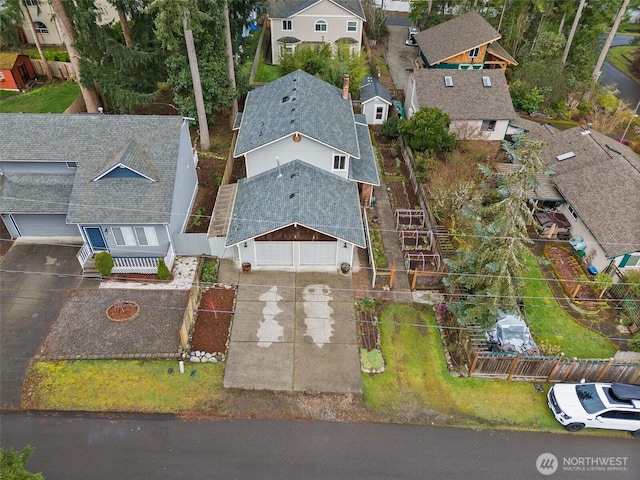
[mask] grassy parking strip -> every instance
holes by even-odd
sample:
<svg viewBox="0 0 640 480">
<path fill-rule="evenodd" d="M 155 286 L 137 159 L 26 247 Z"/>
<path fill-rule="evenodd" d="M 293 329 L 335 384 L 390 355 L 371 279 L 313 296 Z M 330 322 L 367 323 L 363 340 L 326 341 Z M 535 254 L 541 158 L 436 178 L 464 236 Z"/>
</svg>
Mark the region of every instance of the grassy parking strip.
<svg viewBox="0 0 640 480">
<path fill-rule="evenodd" d="M 386 415 L 390 421 L 423 423 L 431 418 L 433 423 L 452 423 L 459 425 L 551 430 L 561 430 L 548 409 L 545 396 L 537 391 L 531 383 L 515 382 L 451 376 L 447 369 L 442 346 L 434 314 L 429 307 L 410 304 L 390 304 L 379 316 L 383 354 L 386 362 L 386 370 L 383 374 L 363 377 L 363 391 L 368 408 L 382 415 Z"/>
<path fill-rule="evenodd" d="M 584 327 L 569 316 L 560 308 L 539 267 L 536 257 L 531 254 L 527 262 L 526 279 L 523 289 L 522 295 L 525 305 L 526 319 L 533 336 L 537 343 L 543 342 L 547 345 L 558 347 L 568 358 L 575 357 L 583 359 L 602 358 L 610 358 L 615 354 L 616 348 L 610 341 L 599 334 Z"/>
<path fill-rule="evenodd" d="M 216 400 L 216 392 L 222 392 L 223 364 L 185 364 L 185 373 L 180 375 L 177 360 L 96 360 L 92 361 L 73 361 L 39 362 L 34 364 L 28 374 L 23 391 L 23 408 L 27 409 L 162 413 L 173 413 L 204 408 Z"/>
</svg>

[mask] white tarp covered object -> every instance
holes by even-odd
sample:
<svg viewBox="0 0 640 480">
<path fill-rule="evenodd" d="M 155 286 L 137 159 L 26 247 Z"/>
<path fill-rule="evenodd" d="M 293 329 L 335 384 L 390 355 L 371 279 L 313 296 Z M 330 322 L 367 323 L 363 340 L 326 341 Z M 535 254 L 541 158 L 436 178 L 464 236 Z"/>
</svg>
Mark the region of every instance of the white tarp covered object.
<svg viewBox="0 0 640 480">
<path fill-rule="evenodd" d="M 532 338 L 528 327 L 524 320 L 518 315 L 510 313 L 499 312 L 498 320 L 493 329 L 487 332 L 487 337 L 490 343 L 498 344 L 501 351 L 525 352 L 536 349 L 536 345 Z"/>
</svg>

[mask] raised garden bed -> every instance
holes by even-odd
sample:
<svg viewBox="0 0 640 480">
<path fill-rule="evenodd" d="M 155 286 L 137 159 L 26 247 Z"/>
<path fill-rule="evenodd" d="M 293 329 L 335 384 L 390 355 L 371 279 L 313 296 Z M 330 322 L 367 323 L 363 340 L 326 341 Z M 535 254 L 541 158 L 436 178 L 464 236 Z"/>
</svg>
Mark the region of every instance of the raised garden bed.
<svg viewBox="0 0 640 480">
<path fill-rule="evenodd" d="M 380 334 L 377 319 L 375 315 L 375 305 L 373 300 L 369 298 L 365 298 L 359 303 L 357 312 L 360 353 L 361 369 L 362 372 L 371 374 L 384 372 L 384 361 L 380 346 Z"/>
<path fill-rule="evenodd" d="M 214 287 L 203 292 L 194 326 L 190 344 L 191 348 L 190 360 L 209 361 L 223 361 L 226 357 L 233 316 L 236 290 L 232 288 Z"/>
<path fill-rule="evenodd" d="M 597 294 L 589 284 L 584 282 L 586 275 L 583 269 L 575 258 L 571 254 L 569 250 L 563 247 L 554 245 L 550 245 L 545 248 L 544 253 L 563 288 L 566 294 L 571 298 L 573 302 L 582 307 L 589 308 L 596 308 L 600 307 L 602 303 L 598 298 Z"/>
</svg>

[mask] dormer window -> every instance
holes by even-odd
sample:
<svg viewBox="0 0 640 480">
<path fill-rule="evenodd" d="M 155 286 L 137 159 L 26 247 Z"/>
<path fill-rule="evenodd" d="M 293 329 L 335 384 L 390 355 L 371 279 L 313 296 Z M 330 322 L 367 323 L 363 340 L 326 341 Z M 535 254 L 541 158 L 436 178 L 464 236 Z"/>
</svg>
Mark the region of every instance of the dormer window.
<svg viewBox="0 0 640 480">
<path fill-rule="evenodd" d="M 479 47 L 475 47 L 469 51 L 469 57 L 472 58 L 477 58 L 479 55 Z"/>
<path fill-rule="evenodd" d="M 337 154 L 335 156 L 334 154 L 333 166 L 333 170 L 345 170 L 346 168 L 346 156 Z"/>
<path fill-rule="evenodd" d="M 317 20 L 315 23 L 315 32 L 327 32 L 327 22 L 323 20 Z"/>
</svg>

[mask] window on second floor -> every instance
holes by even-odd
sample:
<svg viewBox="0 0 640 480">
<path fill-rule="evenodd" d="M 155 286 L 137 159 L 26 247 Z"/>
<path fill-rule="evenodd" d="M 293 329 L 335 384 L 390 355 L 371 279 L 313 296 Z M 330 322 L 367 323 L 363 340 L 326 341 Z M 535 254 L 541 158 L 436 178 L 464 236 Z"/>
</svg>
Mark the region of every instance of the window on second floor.
<svg viewBox="0 0 640 480">
<path fill-rule="evenodd" d="M 37 7 L 38 5 L 38 0 L 25 0 L 25 5 L 28 6 Z"/>
<path fill-rule="evenodd" d="M 334 155 L 333 165 L 333 169 L 336 170 L 345 170 L 346 168 L 346 156 L 344 155 Z"/>
<path fill-rule="evenodd" d="M 37 22 L 34 22 L 34 27 L 37 33 L 44 34 L 48 34 L 48 27 L 43 23 L 39 21 L 35 21 Z"/>
<path fill-rule="evenodd" d="M 494 120 L 483 120 L 482 122 L 481 131 L 495 131 L 496 123 L 498 123 Z"/>
<path fill-rule="evenodd" d="M 479 47 L 472 48 L 474 49 L 469 50 L 469 57 L 472 58 L 477 58 L 479 55 Z"/>
<path fill-rule="evenodd" d="M 290 20 L 282 20 L 282 30 L 284 31 L 288 31 L 292 30 L 292 21 Z"/>
<path fill-rule="evenodd" d="M 315 23 L 315 32 L 326 32 L 327 30 L 327 22 L 323 20 L 317 20 Z"/>
<path fill-rule="evenodd" d="M 357 32 L 357 22 L 355 21 L 348 21 L 347 24 L 347 32 Z"/>
</svg>

